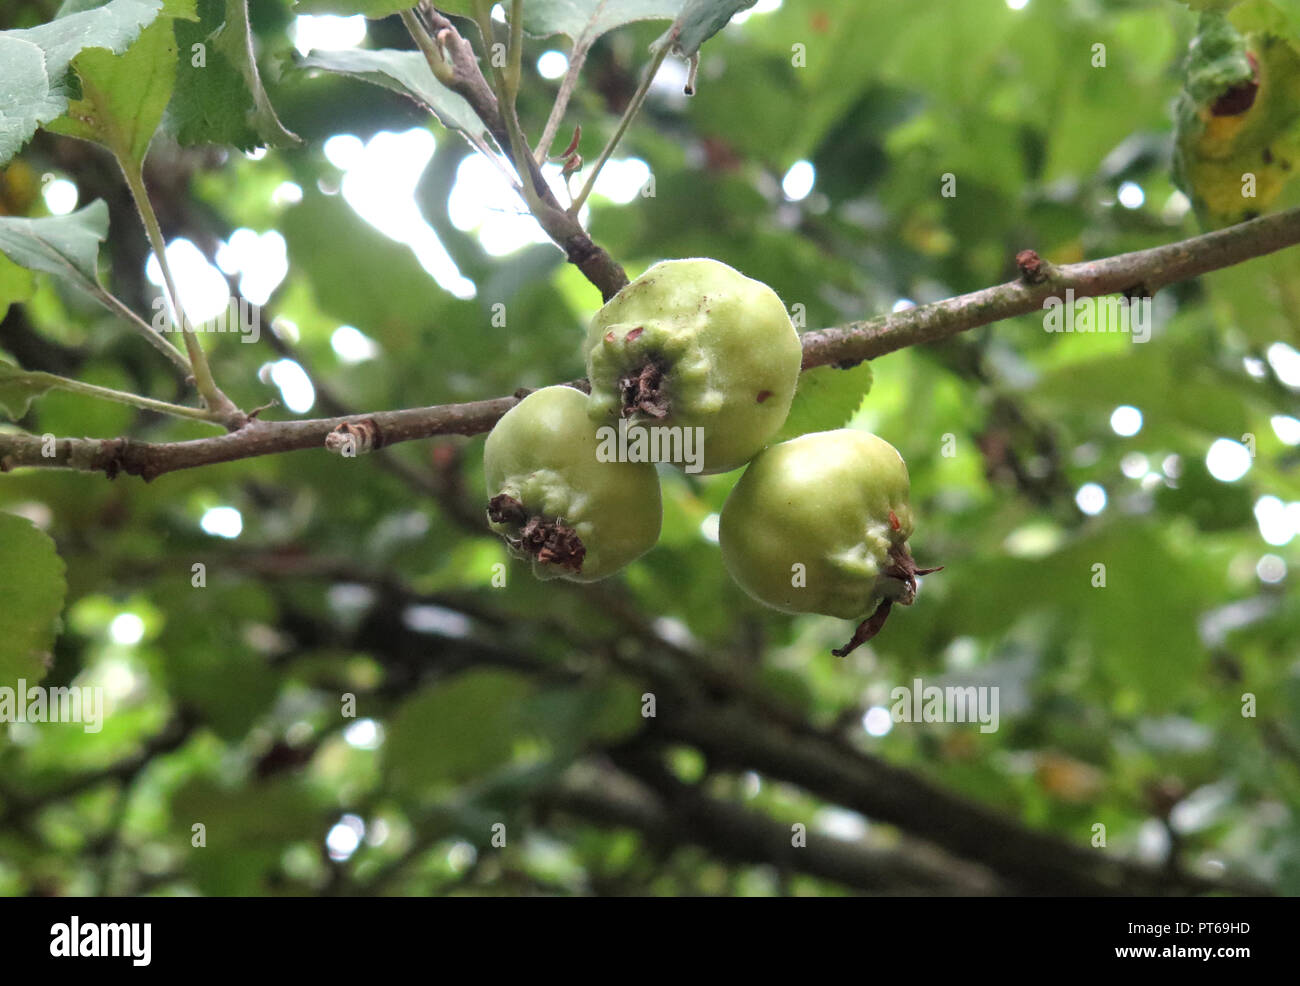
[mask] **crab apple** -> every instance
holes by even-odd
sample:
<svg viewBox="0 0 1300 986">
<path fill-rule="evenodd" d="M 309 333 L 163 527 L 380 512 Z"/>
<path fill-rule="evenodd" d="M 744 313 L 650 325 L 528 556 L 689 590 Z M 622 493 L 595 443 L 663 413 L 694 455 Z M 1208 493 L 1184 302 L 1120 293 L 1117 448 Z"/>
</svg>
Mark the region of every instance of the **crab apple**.
<svg viewBox="0 0 1300 986">
<path fill-rule="evenodd" d="M 781 300 L 770 287 L 712 259 L 684 259 L 659 262 L 625 287 L 595 315 L 587 335 L 585 353 L 591 389 L 590 410 L 595 419 L 606 424 L 621 417 L 641 425 L 702 429 L 704 473 L 724 472 L 745 464 L 773 438 L 786 421 L 800 371 L 802 355 L 800 339 Z"/>
<path fill-rule="evenodd" d="M 814 613 L 862 621 L 850 642 L 833 653 L 843 656 L 879 632 L 894 604 L 911 605 L 917 590 L 916 577 L 939 569 L 916 569 L 907 542 L 914 529 L 906 464 L 892 444 L 863 431 L 843 429 L 809 434 L 765 449 L 753 460 L 728 497 L 721 515 L 719 537 L 723 561 L 733 579 L 754 599 L 786 613 Z"/>
<path fill-rule="evenodd" d="M 599 461 L 596 429 L 587 412 L 587 397 L 579 391 L 565 386 L 551 386 L 533 392 L 500 419 L 487 438 L 484 455 L 490 527 L 504 538 L 512 555 L 530 562 L 538 579 L 563 578 L 580 582 L 593 582 L 611 575 L 650 549 L 659 537 L 662 514 L 658 475 L 651 463 Z"/>
</svg>

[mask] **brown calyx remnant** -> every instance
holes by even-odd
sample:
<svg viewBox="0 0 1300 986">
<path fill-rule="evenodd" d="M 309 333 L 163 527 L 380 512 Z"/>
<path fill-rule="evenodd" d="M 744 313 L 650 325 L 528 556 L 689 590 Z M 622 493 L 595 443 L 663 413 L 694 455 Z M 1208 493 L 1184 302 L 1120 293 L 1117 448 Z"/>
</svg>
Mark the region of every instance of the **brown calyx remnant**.
<svg viewBox="0 0 1300 986">
<path fill-rule="evenodd" d="M 506 494 L 496 494 L 488 503 L 487 513 L 492 522 L 512 525 L 519 530 L 518 537 L 507 537 L 508 543 L 514 548 L 530 555 L 540 562 L 554 564 L 571 571 L 580 573 L 586 549 L 575 530 L 559 520 L 549 520 L 539 515 L 530 516 L 520 501 Z"/>
<path fill-rule="evenodd" d="M 894 582 L 886 583 L 886 595 L 873 613 L 859 624 L 849 642 L 842 647 L 831 650 L 834 656 L 843 657 L 878 634 L 883 627 L 892 609 L 893 604 L 909 605 L 913 603 L 917 589 L 917 577 L 941 571 L 943 566 L 923 569 L 917 568 L 905 542 L 892 546 L 889 555 L 889 563 L 882 574 Z"/>
<path fill-rule="evenodd" d="M 494 523 L 503 523 L 521 526 L 527 521 L 527 514 L 521 502 L 506 494 L 497 494 L 489 500 L 487 511 L 490 520 Z"/>
<path fill-rule="evenodd" d="M 668 416 L 670 408 L 668 396 L 663 390 L 665 367 L 658 360 L 651 359 L 634 373 L 620 378 L 619 385 L 622 402 L 622 417 L 629 417 L 636 413 L 641 412 L 655 419 L 662 419 Z"/>
</svg>

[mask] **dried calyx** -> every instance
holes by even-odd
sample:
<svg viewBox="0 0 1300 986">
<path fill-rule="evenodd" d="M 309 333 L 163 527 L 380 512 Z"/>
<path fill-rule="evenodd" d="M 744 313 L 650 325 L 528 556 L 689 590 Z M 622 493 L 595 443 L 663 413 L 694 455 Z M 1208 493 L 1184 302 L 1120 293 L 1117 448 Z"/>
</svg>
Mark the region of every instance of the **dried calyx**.
<svg viewBox="0 0 1300 986">
<path fill-rule="evenodd" d="M 835 657 L 844 657 L 874 637 L 883 629 L 894 604 L 910 605 L 914 602 L 917 590 L 917 577 L 941 571 L 943 566 L 921 569 L 917 568 L 906 543 L 891 547 L 888 557 L 889 564 L 880 573 L 891 582 L 882 583 L 894 594 L 887 594 L 881 601 L 874 612 L 859 624 L 850 640 L 844 646 L 831 650 Z"/>
<path fill-rule="evenodd" d="M 553 564 L 574 572 L 581 572 L 586 550 L 575 530 L 559 520 L 550 520 L 539 515 L 529 515 L 521 502 L 506 494 L 497 494 L 488 503 L 488 516 L 493 523 L 508 524 L 517 529 L 518 535 L 506 537 L 512 548 L 528 553 L 539 562 Z"/>
<path fill-rule="evenodd" d="M 625 418 L 642 413 L 658 420 L 667 417 L 670 410 L 670 401 L 664 389 L 665 369 L 663 362 L 653 358 L 646 361 L 638 371 L 619 378 L 619 389 L 622 399 L 621 416 Z"/>
<path fill-rule="evenodd" d="M 803 354 L 799 337 L 781 299 L 770 288 L 715 260 L 693 259 L 657 263 L 606 303 L 590 323 L 585 348 L 590 388 L 589 416 L 600 427 L 621 419 L 639 420 L 650 426 L 694 430 L 704 448 L 699 461 L 693 462 L 691 471 L 724 472 L 745 464 L 770 442 L 785 423 L 797 383 Z"/>
</svg>

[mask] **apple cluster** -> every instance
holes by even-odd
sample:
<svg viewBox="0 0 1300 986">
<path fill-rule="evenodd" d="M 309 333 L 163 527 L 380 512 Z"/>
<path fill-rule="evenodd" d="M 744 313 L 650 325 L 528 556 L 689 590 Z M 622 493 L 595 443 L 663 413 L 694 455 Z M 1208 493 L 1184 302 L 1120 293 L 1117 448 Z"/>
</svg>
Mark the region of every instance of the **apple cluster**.
<svg viewBox="0 0 1300 986">
<path fill-rule="evenodd" d="M 687 471 L 715 473 L 748 466 L 723 507 L 719 536 L 723 562 L 735 582 L 754 599 L 786 613 L 815 613 L 863 621 L 841 656 L 878 632 L 893 605 L 913 602 L 919 574 L 906 544 L 914 529 L 906 465 L 891 444 L 852 428 L 816 433 L 769 445 L 785 423 L 798 383 L 802 353 L 799 337 L 779 297 L 767 286 L 713 259 L 690 259 L 659 262 L 617 294 L 594 316 L 584 344 L 591 395 L 563 385 L 536 390 L 503 416 L 488 437 L 484 456 L 489 522 L 515 556 L 529 562 L 536 577 L 590 582 L 608 577 L 652 548 L 661 533 L 662 511 L 658 475 L 652 462 L 609 460 L 601 434 L 616 424 L 700 435 L 703 459 Z"/>
</svg>

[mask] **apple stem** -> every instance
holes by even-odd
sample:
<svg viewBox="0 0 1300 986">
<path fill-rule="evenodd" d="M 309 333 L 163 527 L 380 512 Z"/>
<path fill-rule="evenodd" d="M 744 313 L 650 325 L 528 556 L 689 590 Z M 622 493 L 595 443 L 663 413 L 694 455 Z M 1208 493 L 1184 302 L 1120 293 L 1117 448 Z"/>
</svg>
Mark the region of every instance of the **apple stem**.
<svg viewBox="0 0 1300 986">
<path fill-rule="evenodd" d="M 874 613 L 868 618 L 859 624 L 849 642 L 842 647 L 831 650 L 835 657 L 845 657 L 857 648 L 877 635 L 883 627 L 892 608 L 893 601 L 886 597 L 880 604 Z"/>
</svg>

